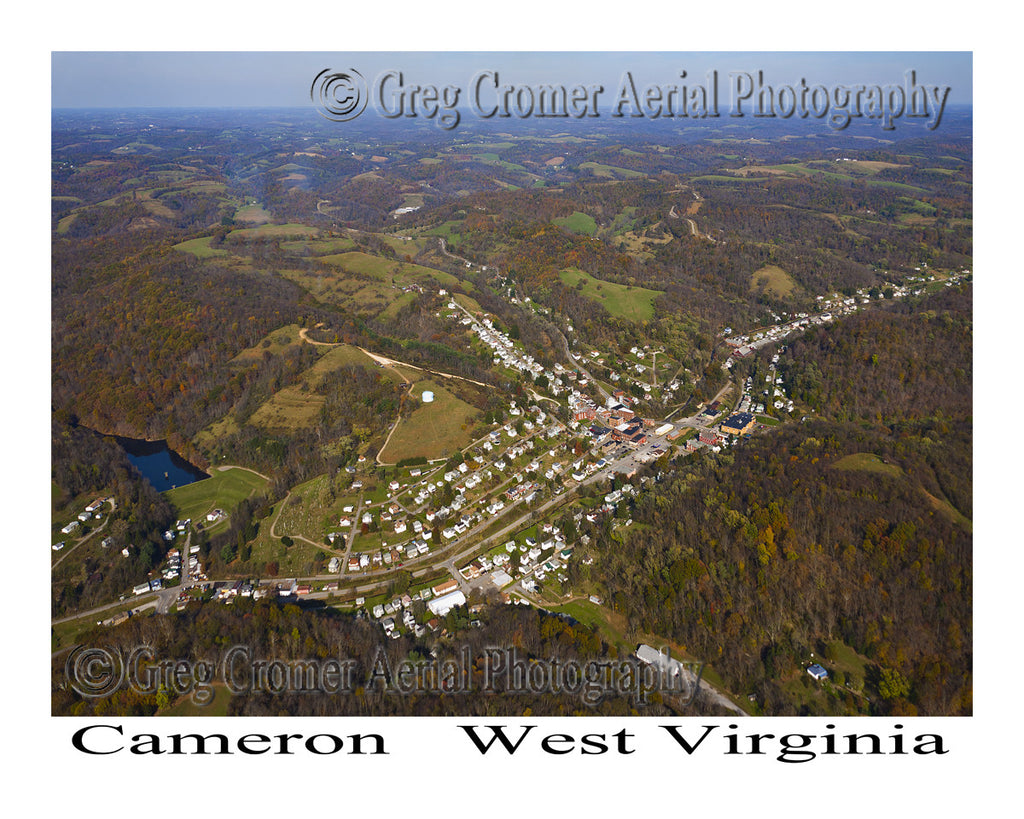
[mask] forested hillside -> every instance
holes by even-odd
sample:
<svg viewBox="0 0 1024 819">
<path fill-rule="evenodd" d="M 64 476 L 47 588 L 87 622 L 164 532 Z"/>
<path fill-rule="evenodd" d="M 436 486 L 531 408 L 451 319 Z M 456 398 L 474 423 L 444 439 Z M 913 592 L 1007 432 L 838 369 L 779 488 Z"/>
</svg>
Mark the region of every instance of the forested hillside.
<svg viewBox="0 0 1024 819">
<path fill-rule="evenodd" d="M 600 569 L 615 606 L 642 630 L 670 634 L 699 656 L 712 657 L 733 691 L 755 691 L 769 713 L 785 713 L 792 707 L 783 685 L 799 674 L 813 653 L 822 656 L 841 642 L 870 660 L 867 683 L 879 694 L 870 706 L 847 691 L 845 707 L 853 711 L 958 714 L 971 712 L 971 652 L 971 317 L 969 296 L 952 291 L 933 298 L 922 312 L 878 311 L 817 329 L 789 347 L 787 377 L 821 415 L 752 439 L 725 457 L 685 464 L 662 482 L 656 496 L 644 496 L 633 512 L 640 526 L 620 543 L 603 543 Z"/>
</svg>

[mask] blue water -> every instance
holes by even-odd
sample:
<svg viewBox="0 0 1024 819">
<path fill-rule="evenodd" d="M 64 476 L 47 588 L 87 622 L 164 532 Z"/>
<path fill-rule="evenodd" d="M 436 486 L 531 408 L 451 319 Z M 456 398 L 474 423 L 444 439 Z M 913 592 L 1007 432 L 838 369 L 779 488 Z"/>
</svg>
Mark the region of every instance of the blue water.
<svg viewBox="0 0 1024 819">
<path fill-rule="evenodd" d="M 168 448 L 166 441 L 158 441 L 152 442 L 135 439 L 117 437 L 117 441 L 124 450 L 129 460 L 158 491 L 163 491 L 195 482 L 210 477 Z"/>
</svg>

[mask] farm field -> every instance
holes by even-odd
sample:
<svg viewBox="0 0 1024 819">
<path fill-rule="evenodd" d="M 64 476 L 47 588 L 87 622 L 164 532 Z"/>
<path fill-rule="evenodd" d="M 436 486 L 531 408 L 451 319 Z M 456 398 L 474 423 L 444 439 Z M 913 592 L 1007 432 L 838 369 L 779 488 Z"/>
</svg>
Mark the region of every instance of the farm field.
<svg viewBox="0 0 1024 819">
<path fill-rule="evenodd" d="M 316 362 L 302 373 L 300 383 L 284 387 L 276 392 L 259 407 L 250 418 L 251 423 L 269 431 L 286 432 L 299 430 L 315 424 L 326 401 L 325 397 L 315 391 L 322 383 L 327 374 L 347 366 L 376 367 L 376 363 L 357 348 L 349 345 L 316 348 L 324 351 Z M 398 381 L 401 376 L 388 368 L 383 368 L 383 377 Z M 293 344 L 302 344 L 297 333 L 284 335 Z"/>
<path fill-rule="evenodd" d="M 757 174 L 797 177 L 806 176 L 816 176 L 830 181 L 843 182 L 856 177 L 863 178 L 864 183 L 873 186 L 884 186 L 916 193 L 926 193 L 923 189 L 903 183 L 889 180 L 872 178 L 885 168 L 904 167 L 891 163 L 866 161 L 854 162 L 840 162 L 828 162 L 829 169 L 822 167 L 825 163 L 818 162 L 792 163 L 758 166 L 745 166 L 734 171 L 735 176 L 728 177 L 734 179 L 745 179 L 756 178 Z"/>
<path fill-rule="evenodd" d="M 422 250 L 428 243 L 421 238 L 416 237 L 404 238 L 396 236 L 384 234 L 379 237 L 397 252 L 401 256 L 410 255 L 414 255 Z"/>
<path fill-rule="evenodd" d="M 299 239 L 320 236 L 320 229 L 301 224 L 287 223 L 285 224 L 267 224 L 251 228 L 242 228 L 231 231 L 226 238 L 227 241 L 246 241 L 264 238 L 282 238 Z"/>
<path fill-rule="evenodd" d="M 290 324 L 281 327 L 269 334 L 258 344 L 241 351 L 231 362 L 240 364 L 261 358 L 264 352 L 268 352 L 272 355 L 277 356 L 290 346 L 296 346 L 302 343 L 299 333 L 300 327 L 296 324 Z"/>
<path fill-rule="evenodd" d="M 473 425 L 480 412 L 475 408 L 459 399 L 443 387 L 428 379 L 424 379 L 414 384 L 410 389 L 411 397 L 420 400 L 424 390 L 431 390 L 434 394 L 434 401 L 417 407 L 408 417 L 403 419 L 380 454 L 381 461 L 391 464 L 406 458 L 421 457 L 432 459 L 447 457 L 471 442 Z"/>
<path fill-rule="evenodd" d="M 462 293 L 454 293 L 452 297 L 454 301 L 474 313 L 481 312 L 482 309 L 479 303 L 474 299 Z"/>
<path fill-rule="evenodd" d="M 461 219 L 449 220 L 428 229 L 420 231 L 422 236 L 438 236 L 443 237 L 450 241 L 457 241 L 465 222 Z"/>
<path fill-rule="evenodd" d="M 834 468 L 845 470 L 863 471 L 883 476 L 897 478 L 901 477 L 903 473 L 898 465 L 885 463 L 876 455 L 872 453 L 856 453 L 842 457 L 834 464 Z"/>
<path fill-rule="evenodd" d="M 302 239 L 290 240 L 281 242 L 281 249 L 290 254 L 317 256 L 348 251 L 356 247 L 356 243 L 351 239 L 344 237 L 316 239 Z"/>
<path fill-rule="evenodd" d="M 304 379 L 311 386 L 318 386 L 326 374 L 334 370 L 347 366 L 377 367 L 376 363 L 358 348 L 347 344 L 340 344 L 329 348 L 320 348 L 326 350 L 317 362 L 305 372 Z M 385 377 L 390 377 L 389 369 L 385 368 L 381 371 Z"/>
<path fill-rule="evenodd" d="M 597 232 L 597 226 L 593 216 L 577 211 L 568 217 L 557 217 L 551 220 L 553 223 L 573 233 L 581 234 L 592 236 Z"/>
<path fill-rule="evenodd" d="M 580 163 L 578 167 L 582 170 L 590 170 L 596 177 L 625 179 L 632 178 L 641 178 L 647 176 L 644 173 L 625 168 L 589 161 Z"/>
<path fill-rule="evenodd" d="M 354 273 L 372 277 L 382 281 L 393 280 L 396 285 L 407 284 L 432 279 L 445 286 L 451 286 L 460 282 L 455 277 L 441 271 L 415 264 L 394 260 L 357 251 L 345 252 L 321 257 L 322 262 Z"/>
<path fill-rule="evenodd" d="M 344 270 L 327 269 L 319 271 L 315 270 L 277 270 L 278 274 L 293 281 L 321 301 L 333 304 L 361 315 L 372 316 L 378 315 L 403 293 L 399 285 L 384 284 L 384 281 L 371 278 L 363 280 L 353 273 L 348 273 Z"/>
<path fill-rule="evenodd" d="M 228 250 L 221 248 L 215 248 L 210 245 L 212 237 L 201 237 L 182 242 L 173 246 L 175 250 L 183 252 L 189 253 L 199 258 L 209 258 L 229 255 Z"/>
<path fill-rule="evenodd" d="M 271 432 L 289 432 L 313 426 L 327 400 L 323 397 L 311 391 L 304 385 L 285 386 L 276 392 L 255 411 L 250 419 L 250 423 Z"/>
<path fill-rule="evenodd" d="M 271 215 L 259 205 L 249 205 L 238 209 L 235 214 L 235 221 L 240 222 L 257 225 L 262 225 L 271 221 Z"/>
<path fill-rule="evenodd" d="M 763 284 L 765 292 L 771 292 L 779 296 L 787 296 L 792 294 L 799 286 L 785 270 L 775 265 L 768 265 L 757 270 L 752 274 L 750 286 L 751 290 L 758 290 Z"/>
<path fill-rule="evenodd" d="M 625 618 L 605 607 L 596 604 L 586 599 L 573 601 L 563 605 L 550 607 L 552 611 L 571 617 L 585 627 L 596 629 L 603 639 L 620 650 L 627 653 L 636 648 L 630 646 L 624 636 L 626 628 Z"/>
<path fill-rule="evenodd" d="M 652 319 L 654 312 L 654 301 L 662 292 L 638 287 L 631 287 L 597 279 L 584 272 L 570 267 L 559 274 L 562 281 L 567 287 L 576 288 L 582 282 L 581 292 L 585 296 L 600 303 L 611 315 L 636 321 L 646 321 Z"/>
</svg>

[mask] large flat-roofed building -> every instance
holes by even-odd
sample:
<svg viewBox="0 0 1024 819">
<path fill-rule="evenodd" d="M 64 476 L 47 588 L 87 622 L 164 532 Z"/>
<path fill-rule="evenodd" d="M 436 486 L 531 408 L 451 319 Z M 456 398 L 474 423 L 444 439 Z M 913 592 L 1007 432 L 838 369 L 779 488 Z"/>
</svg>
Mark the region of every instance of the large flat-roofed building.
<svg viewBox="0 0 1024 819">
<path fill-rule="evenodd" d="M 466 597 L 460 589 L 428 602 L 428 608 L 436 617 L 443 617 L 454 607 L 466 604 Z"/>
<path fill-rule="evenodd" d="M 752 430 L 755 424 L 755 418 L 751 413 L 743 412 L 739 412 L 731 415 L 721 423 L 720 430 L 725 433 L 737 435 L 747 434 Z"/>
</svg>

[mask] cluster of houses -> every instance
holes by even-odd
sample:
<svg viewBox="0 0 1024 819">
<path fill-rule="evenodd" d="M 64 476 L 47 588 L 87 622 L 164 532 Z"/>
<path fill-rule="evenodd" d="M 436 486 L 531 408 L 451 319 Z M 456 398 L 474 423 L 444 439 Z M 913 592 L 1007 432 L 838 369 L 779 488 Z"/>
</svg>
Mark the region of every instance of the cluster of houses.
<svg viewBox="0 0 1024 819">
<path fill-rule="evenodd" d="M 79 513 L 76 518 L 60 529 L 61 533 L 67 535 L 71 535 L 78 531 L 83 524 L 93 520 L 102 520 L 102 515 L 99 511 L 103 504 L 109 501 L 107 498 L 98 498 L 88 505 L 83 512 Z M 62 541 L 52 546 L 53 551 L 58 551 L 64 547 L 65 543 Z"/>
<path fill-rule="evenodd" d="M 518 471 L 505 477 L 515 462 L 535 449 L 534 436 L 515 443 L 503 452 L 498 450 L 503 434 L 501 429 L 494 431 L 461 463 L 438 477 L 436 482 L 421 481 L 415 490 L 417 494 L 402 507 L 396 500 L 380 508 L 379 516 L 382 523 L 394 521 L 392 528 L 397 536 L 412 532 L 416 539 L 393 550 L 350 558 L 350 571 L 358 571 L 389 564 L 401 558 L 402 551 L 408 560 L 429 552 L 429 542 L 439 533 L 443 541 L 449 541 L 464 534 L 476 524 L 499 515 L 511 504 L 523 500 L 531 502 L 541 486 L 525 476 L 542 471 L 541 462 L 535 458 Z M 462 513 L 463 509 L 475 504 L 467 496 L 476 488 L 490 484 L 496 479 L 507 487 L 475 512 Z M 513 401 L 510 407 L 510 414 L 526 416 L 521 422 L 533 431 L 538 427 L 528 419 L 533 416 L 540 425 L 548 421 L 547 415 L 536 406 L 521 410 Z M 446 505 L 431 509 L 425 508 L 431 497 L 446 484 L 451 484 L 454 495 Z M 563 428 L 556 422 L 537 433 L 551 438 L 561 434 Z M 563 469 L 557 462 L 543 472 L 551 480 Z M 364 527 L 374 522 L 373 511 L 367 509 L 362 516 Z M 339 521 L 342 529 L 354 525 L 354 517 L 345 516 Z M 407 487 L 396 480 L 389 486 L 396 494 Z M 334 531 L 327 536 L 332 544 L 343 533 Z M 489 466 L 485 457 L 489 452 L 492 460 Z M 343 511 L 350 512 L 353 507 L 346 507 Z M 443 525 L 443 529 L 429 528 Z"/>
<path fill-rule="evenodd" d="M 478 322 L 467 314 L 458 320 L 462 325 L 467 327 L 485 344 L 492 349 L 494 366 L 501 365 L 517 370 L 535 378 L 545 372 L 544 367 L 531 356 L 517 350 L 513 341 L 508 335 L 495 327 L 491 319 L 487 317 Z M 448 309 L 463 311 L 461 307 L 453 300 L 448 303 Z"/>
<path fill-rule="evenodd" d="M 178 534 L 184 534 L 188 529 L 192 522 L 190 518 L 183 520 L 177 520 L 173 528 L 165 531 L 163 535 L 164 540 L 169 543 L 173 541 Z"/>
<path fill-rule="evenodd" d="M 398 638 L 401 634 L 399 622 L 405 631 L 413 633 L 418 637 L 422 637 L 428 630 L 435 631 L 441 627 L 441 619 L 455 606 L 467 604 L 466 598 L 455 580 L 449 580 L 434 586 L 410 593 L 405 593 L 389 601 L 376 604 L 370 612 L 373 618 L 379 622 L 389 637 Z M 418 602 L 425 603 L 425 607 L 431 616 L 425 623 L 418 622 L 413 610 Z"/>
<path fill-rule="evenodd" d="M 752 398 L 753 390 L 752 377 L 748 376 L 744 383 L 744 391 L 737 410 L 744 412 L 765 413 L 766 402 L 771 402 L 773 407 L 777 410 L 792 412 L 794 408 L 793 401 L 786 395 L 783 378 L 776 373 L 780 355 L 787 349 L 783 346 L 772 356 L 770 368 L 764 379 L 765 387 L 763 391 L 764 401 L 756 401 Z"/>
<path fill-rule="evenodd" d="M 884 297 L 901 298 L 924 294 L 923 285 L 935 279 L 934 274 L 924 274 L 905 277 L 908 284 L 902 285 L 886 282 L 881 287 L 881 293 L 876 289 L 860 288 L 851 296 L 832 293 L 828 296 L 820 295 L 816 297 L 818 312 L 814 315 L 803 312 L 793 313 L 787 321 L 780 315 L 773 315 L 776 324 L 747 335 L 731 336 L 732 328 L 727 328 L 722 332 L 727 344 L 734 348 L 732 354 L 733 358 L 744 358 L 752 354 L 760 347 L 779 341 L 792 333 L 813 325 L 821 325 L 832 321 L 837 317 L 855 312 L 860 306 L 869 304 L 873 297 L 880 298 Z M 964 269 L 950 274 L 944 284 L 948 287 L 955 286 L 971 275 L 971 270 Z M 921 267 L 914 270 L 921 274 Z M 730 360 L 726 366 L 732 366 Z"/>
<path fill-rule="evenodd" d="M 198 556 L 200 549 L 200 545 L 191 545 L 187 557 L 177 548 L 170 549 L 166 555 L 167 565 L 162 571 L 162 580 L 169 582 L 177 581 L 183 573 L 192 583 L 207 579 Z"/>
<path fill-rule="evenodd" d="M 153 591 L 157 591 L 163 589 L 163 582 L 158 578 L 145 581 L 144 582 L 135 586 L 133 590 L 134 595 L 138 596 Z"/>
<path fill-rule="evenodd" d="M 485 576 L 499 591 L 520 579 L 527 590 L 537 591 L 537 583 L 546 579 L 549 574 L 554 574 L 561 582 L 567 580 L 564 570 L 573 551 L 567 544 L 559 529 L 549 522 L 544 522 L 538 530 L 538 539 L 528 535 L 523 544 L 510 539 L 504 546 L 504 552 L 481 555 L 458 570 L 465 581 L 472 581 Z"/>
<path fill-rule="evenodd" d="M 258 599 L 268 594 L 270 590 L 259 588 L 249 581 L 245 580 L 239 580 L 232 583 L 219 584 L 215 584 L 214 595 L 214 599 L 224 602 L 229 601 L 236 597 L 251 597 Z"/>
<path fill-rule="evenodd" d="M 347 564 L 347 571 L 351 573 L 401 564 L 405 560 L 410 560 L 429 553 L 430 547 L 424 540 L 414 539 L 408 543 L 392 548 L 363 552 L 349 556 Z M 339 573 L 342 567 L 342 560 L 336 556 L 331 558 L 328 567 L 328 573 Z"/>
<path fill-rule="evenodd" d="M 490 318 L 485 317 L 478 321 L 470 316 L 464 314 L 462 309 L 455 301 L 449 301 L 448 309 L 460 311 L 452 316 L 457 319 L 491 349 L 493 354 L 492 363 L 496 366 L 500 365 L 524 373 L 534 381 L 542 375 L 547 378 L 549 392 L 556 397 L 567 390 L 568 386 L 563 379 L 564 375 L 568 381 L 576 381 L 578 375 L 573 371 L 567 371 L 561 364 L 555 364 L 553 368 L 547 369 L 530 355 L 518 349 L 508 334 L 497 329 Z"/>
<path fill-rule="evenodd" d="M 608 377 L 613 382 L 618 382 L 624 379 L 635 385 L 649 397 L 653 390 L 652 384 L 647 376 L 648 371 L 653 368 L 653 355 L 665 351 L 662 349 L 651 351 L 650 345 L 639 346 L 633 345 L 629 350 L 629 354 L 640 360 L 645 360 L 648 354 L 652 354 L 652 364 L 650 368 L 645 364 L 635 363 L 624 357 L 619 363 L 623 368 L 623 375 L 611 368 Z M 681 385 L 677 379 L 672 379 L 668 384 L 664 385 L 664 389 L 670 392 L 676 392 Z M 596 363 L 603 364 L 605 360 L 599 358 Z M 591 357 L 595 357 L 597 353 L 591 353 Z"/>
</svg>

